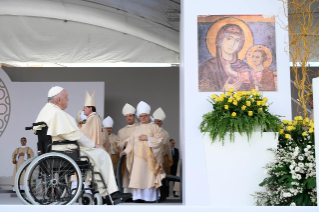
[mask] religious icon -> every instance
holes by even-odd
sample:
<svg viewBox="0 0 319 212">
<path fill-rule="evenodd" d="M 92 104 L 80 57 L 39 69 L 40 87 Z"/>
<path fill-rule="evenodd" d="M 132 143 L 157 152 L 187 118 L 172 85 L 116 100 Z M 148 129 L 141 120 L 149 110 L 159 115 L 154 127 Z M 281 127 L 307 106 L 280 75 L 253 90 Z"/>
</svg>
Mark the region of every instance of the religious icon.
<svg viewBox="0 0 319 212">
<path fill-rule="evenodd" d="M 272 52 L 275 52 L 275 22 L 274 18 L 264 18 L 260 15 L 254 16 L 198 16 L 199 74 L 199 91 L 223 91 L 232 88 L 237 91 L 246 91 L 254 89 L 261 91 L 277 91 L 276 63 L 275 56 Z"/>
</svg>

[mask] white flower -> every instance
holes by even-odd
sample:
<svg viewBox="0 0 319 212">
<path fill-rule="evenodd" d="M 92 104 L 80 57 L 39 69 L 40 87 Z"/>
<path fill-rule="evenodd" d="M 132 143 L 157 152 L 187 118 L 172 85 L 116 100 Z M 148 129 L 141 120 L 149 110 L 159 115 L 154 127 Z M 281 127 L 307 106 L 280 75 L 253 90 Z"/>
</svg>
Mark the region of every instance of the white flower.
<svg viewBox="0 0 319 212">
<path fill-rule="evenodd" d="M 302 163 L 298 163 L 298 166 L 302 168 L 304 167 L 304 164 Z"/>
<path fill-rule="evenodd" d="M 301 156 L 299 156 L 298 158 L 299 160 L 303 160 L 305 159 Z"/>
<path fill-rule="evenodd" d="M 307 148 L 310 149 L 311 147 L 311 145 L 307 145 Z"/>
<path fill-rule="evenodd" d="M 292 170 L 294 169 L 294 165 L 290 165 L 289 167 L 291 171 Z"/>
<path fill-rule="evenodd" d="M 291 197 L 292 196 L 291 193 L 287 192 L 289 193 L 286 193 L 287 198 L 288 197 Z"/>
<path fill-rule="evenodd" d="M 306 148 L 303 150 L 306 152 L 308 152 L 308 149 Z"/>
<path fill-rule="evenodd" d="M 301 179 L 301 175 L 299 174 L 297 174 L 297 179 L 300 180 Z"/>
<path fill-rule="evenodd" d="M 296 167 L 295 170 L 295 171 L 299 172 L 300 171 L 300 167 Z"/>
<path fill-rule="evenodd" d="M 294 156 L 298 156 L 298 152 L 294 152 Z"/>
<path fill-rule="evenodd" d="M 264 170 L 264 174 L 267 174 L 268 172 L 268 170 Z"/>
<path fill-rule="evenodd" d="M 297 205 L 293 202 L 289 205 L 291 206 L 295 206 Z"/>
</svg>

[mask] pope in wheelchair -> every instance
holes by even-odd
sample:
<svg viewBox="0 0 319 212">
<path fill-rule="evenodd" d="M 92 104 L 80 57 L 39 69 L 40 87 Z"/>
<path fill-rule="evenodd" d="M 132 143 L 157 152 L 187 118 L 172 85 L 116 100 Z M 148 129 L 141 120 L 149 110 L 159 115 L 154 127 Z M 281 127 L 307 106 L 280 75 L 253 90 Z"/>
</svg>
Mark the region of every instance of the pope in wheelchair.
<svg viewBox="0 0 319 212">
<path fill-rule="evenodd" d="M 38 156 L 28 160 L 19 168 L 15 181 L 15 185 L 18 189 L 17 194 L 21 201 L 25 204 L 38 204 L 42 205 L 63 204 L 72 204 L 79 199 L 79 204 L 117 204 L 131 197 L 131 194 L 126 194 L 120 193 L 115 179 L 112 162 L 110 156 L 101 145 L 96 144 L 83 134 L 79 129 L 74 118 L 64 111 L 67 107 L 69 101 L 67 92 L 62 87 L 56 86 L 51 88 L 48 94 L 48 102 L 40 112 L 35 123 L 28 129 L 33 129 L 38 136 Z M 28 186 L 23 195 L 20 191 L 19 186 L 20 178 L 25 170 L 24 185 Z M 77 181 L 76 186 L 72 186 L 72 182 Z M 84 181 L 89 187 L 83 186 Z"/>
</svg>

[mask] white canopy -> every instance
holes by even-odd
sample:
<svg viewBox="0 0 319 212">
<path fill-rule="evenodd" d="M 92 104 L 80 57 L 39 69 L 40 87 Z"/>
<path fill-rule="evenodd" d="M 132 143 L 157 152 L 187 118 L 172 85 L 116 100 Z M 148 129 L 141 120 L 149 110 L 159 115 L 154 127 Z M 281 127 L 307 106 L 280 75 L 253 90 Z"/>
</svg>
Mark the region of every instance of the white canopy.
<svg viewBox="0 0 319 212">
<path fill-rule="evenodd" d="M 179 63 L 179 35 L 178 22 L 170 22 L 169 16 L 175 11 L 179 12 L 179 0 L 98 0 L 83 1 L 77 0 L 0 0 L 0 25 L 1 29 L 0 44 L 0 62 L 40 62 L 63 63 L 106 63 L 127 62 L 150 63 Z"/>
</svg>

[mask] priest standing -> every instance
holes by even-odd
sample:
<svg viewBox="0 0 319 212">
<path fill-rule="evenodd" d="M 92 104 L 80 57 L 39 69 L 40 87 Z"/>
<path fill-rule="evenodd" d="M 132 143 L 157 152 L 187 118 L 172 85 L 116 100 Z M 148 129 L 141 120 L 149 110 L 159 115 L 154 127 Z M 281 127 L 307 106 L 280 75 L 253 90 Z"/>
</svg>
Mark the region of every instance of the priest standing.
<svg viewBox="0 0 319 212">
<path fill-rule="evenodd" d="M 165 130 L 162 127 L 164 121 L 166 117 L 165 113 L 160 106 L 153 114 L 154 122 L 154 123 L 158 125 L 160 128 L 161 129 L 160 134 L 163 138 L 163 147 L 162 145 L 163 151 L 163 165 L 162 165 L 165 172 L 168 176 L 170 173 L 170 168 L 173 164 L 172 152 L 171 151 L 169 139 L 169 133 Z M 168 183 L 165 179 L 163 182 L 163 184 L 164 184 L 161 189 L 161 199 L 162 201 L 166 199 L 169 195 L 169 181 Z"/>
<path fill-rule="evenodd" d="M 152 122 L 149 123 L 150 119 L 150 113 L 151 107 L 145 102 L 141 101 L 137 107 L 137 113 L 141 124 L 136 127 L 130 138 L 126 148 L 122 154 L 127 155 L 127 167 L 130 174 L 130 179 L 129 188 L 133 188 L 133 200 L 153 202 L 156 201 L 156 190 L 162 185 L 161 180 L 166 177 L 162 167 L 163 159 L 163 154 L 162 150 L 163 142 L 163 138 L 160 134 L 161 129 L 156 124 Z"/>
<path fill-rule="evenodd" d="M 118 166 L 119 156 L 120 152 L 118 148 L 118 143 L 119 137 L 116 135 L 112 133 L 113 129 L 114 122 L 112 118 L 109 116 L 103 120 L 103 126 L 107 133 L 107 136 L 109 140 L 109 145 L 110 153 L 113 165 L 115 175 L 116 174 L 117 164 Z M 104 147 L 106 148 L 105 145 Z"/>
<path fill-rule="evenodd" d="M 12 178 L 12 182 L 11 184 L 13 188 L 13 191 L 15 191 L 14 184 L 16 173 L 19 168 L 25 161 L 34 156 L 34 153 L 32 149 L 26 145 L 27 143 L 27 139 L 24 137 L 22 137 L 20 141 L 21 141 L 21 146 L 14 151 L 12 155 L 12 160 L 13 164 L 15 164 Z M 20 180 L 20 190 L 24 190 L 23 181 L 24 177 L 24 173 L 22 173 Z"/>
<path fill-rule="evenodd" d="M 79 127 L 82 133 L 88 137 L 88 138 L 94 142 L 99 145 L 103 145 L 102 128 L 101 119 L 99 115 L 96 111 L 95 98 L 95 91 L 91 96 L 87 91 L 86 94 L 84 106 L 83 111 L 84 111 L 84 115 L 87 116 L 86 123 L 84 124 L 80 124 Z"/>
<path fill-rule="evenodd" d="M 130 137 L 135 129 L 138 125 L 135 120 L 136 120 L 136 116 L 135 115 L 136 109 L 131 105 L 126 103 L 122 110 L 122 112 L 125 117 L 127 124 L 126 126 L 118 131 L 118 138 L 119 136 L 118 144 L 118 148 L 121 153 L 126 146 Z M 126 193 L 128 192 L 133 194 L 133 189 L 128 188 L 129 182 L 129 174 L 125 164 L 126 164 L 126 158 L 124 162 L 123 161 L 124 167 L 123 180 L 123 184 L 124 192 Z"/>
</svg>

